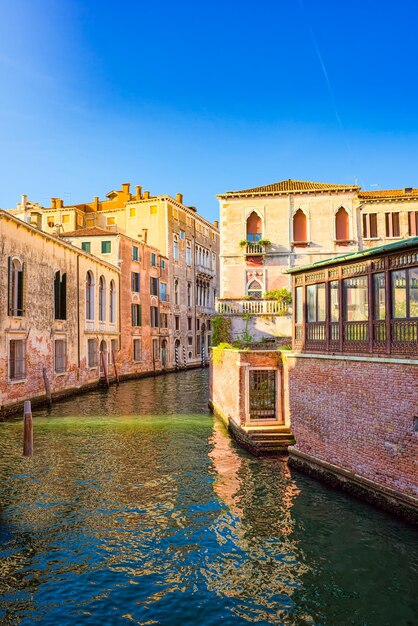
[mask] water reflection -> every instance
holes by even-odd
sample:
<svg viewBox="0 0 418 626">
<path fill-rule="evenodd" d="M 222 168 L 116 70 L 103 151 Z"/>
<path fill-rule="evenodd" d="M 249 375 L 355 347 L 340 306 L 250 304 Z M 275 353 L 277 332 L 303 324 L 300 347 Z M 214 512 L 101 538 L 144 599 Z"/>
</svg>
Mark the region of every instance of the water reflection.
<svg viewBox="0 0 418 626">
<path fill-rule="evenodd" d="M 289 470 L 280 459 L 254 459 L 236 447 L 220 424 L 207 412 L 207 372 L 197 371 L 127 383 L 107 393 L 97 392 L 55 406 L 51 414 L 40 410 L 35 419 L 35 456 L 31 459 L 21 457 L 21 422 L 0 423 L 1 518 L 0 523 L 0 622 L 6 624 L 72 624 L 123 623 L 124 619 L 138 624 L 285 624 L 414 624 L 416 609 L 417 556 L 414 531 L 402 523 Z"/>
</svg>

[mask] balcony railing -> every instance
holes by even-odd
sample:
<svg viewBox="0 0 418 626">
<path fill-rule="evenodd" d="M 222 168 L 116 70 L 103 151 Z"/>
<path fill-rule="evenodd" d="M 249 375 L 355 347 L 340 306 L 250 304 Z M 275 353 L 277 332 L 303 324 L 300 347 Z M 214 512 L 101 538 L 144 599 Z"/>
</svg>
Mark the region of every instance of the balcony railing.
<svg viewBox="0 0 418 626">
<path fill-rule="evenodd" d="M 265 246 L 258 243 L 249 243 L 245 246 L 244 250 L 246 255 L 263 255 L 265 252 Z"/>
<path fill-rule="evenodd" d="M 202 275 L 206 277 L 214 277 L 215 275 L 215 269 L 210 268 L 199 263 L 195 263 L 195 268 L 196 274 L 198 274 Z"/>
<path fill-rule="evenodd" d="M 287 304 L 276 300 L 259 299 L 249 300 L 244 300 L 225 299 L 216 301 L 216 311 L 221 314 L 226 315 L 252 314 L 255 315 L 285 315 L 288 311 L 289 308 Z"/>
</svg>

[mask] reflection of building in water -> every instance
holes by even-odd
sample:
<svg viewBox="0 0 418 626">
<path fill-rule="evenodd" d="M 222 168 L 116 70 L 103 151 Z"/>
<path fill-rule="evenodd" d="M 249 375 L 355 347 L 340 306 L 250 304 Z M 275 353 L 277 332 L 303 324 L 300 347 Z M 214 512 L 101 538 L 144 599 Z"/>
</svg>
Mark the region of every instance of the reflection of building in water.
<svg viewBox="0 0 418 626">
<path fill-rule="evenodd" d="M 209 588 L 219 596 L 226 595 L 240 602 L 233 611 L 246 619 L 267 620 L 270 624 L 285 619 L 292 604 L 291 596 L 301 587 L 301 576 L 309 570 L 300 558 L 298 544 L 292 537 L 294 522 L 292 515 L 292 507 L 299 490 L 291 478 L 286 463 L 276 459 L 255 460 L 235 448 L 221 422 L 215 420 L 211 442 L 213 447 L 210 455 L 216 472 L 214 486 L 215 493 L 227 504 L 229 509 L 214 522 L 220 548 L 217 555 L 205 561 L 203 572 Z M 249 597 L 252 601 L 247 605 Z"/>
</svg>

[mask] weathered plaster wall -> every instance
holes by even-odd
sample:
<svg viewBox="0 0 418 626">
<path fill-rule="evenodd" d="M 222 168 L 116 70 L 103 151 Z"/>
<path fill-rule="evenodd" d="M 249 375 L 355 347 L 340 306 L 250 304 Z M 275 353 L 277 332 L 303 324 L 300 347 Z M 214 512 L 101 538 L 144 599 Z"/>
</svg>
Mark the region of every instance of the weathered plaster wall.
<svg viewBox="0 0 418 626">
<path fill-rule="evenodd" d="M 284 316 L 272 315 L 253 315 L 248 318 L 248 324 L 245 317 L 238 316 L 231 316 L 231 333 L 233 341 L 244 335 L 246 329 L 252 338 L 252 341 L 256 342 L 261 341 L 265 338 L 270 338 L 285 337 L 289 338 L 288 344 L 291 345 L 292 327 L 292 316 L 289 314 Z"/>
</svg>

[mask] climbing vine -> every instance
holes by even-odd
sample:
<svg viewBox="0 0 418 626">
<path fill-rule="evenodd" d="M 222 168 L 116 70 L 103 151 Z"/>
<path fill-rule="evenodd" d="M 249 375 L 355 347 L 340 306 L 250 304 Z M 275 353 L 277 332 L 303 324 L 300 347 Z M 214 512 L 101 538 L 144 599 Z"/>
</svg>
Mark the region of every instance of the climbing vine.
<svg viewBox="0 0 418 626">
<path fill-rule="evenodd" d="M 220 315 L 212 317 L 211 321 L 212 329 L 212 346 L 215 347 L 222 343 L 230 344 L 231 340 L 231 319 L 223 316 Z"/>
</svg>

